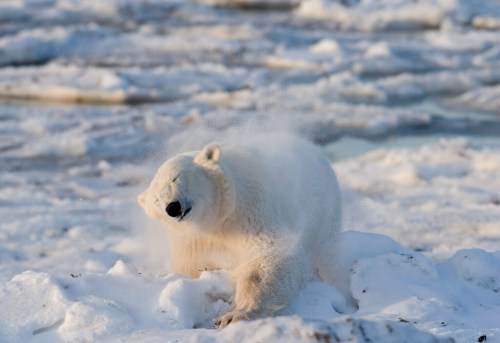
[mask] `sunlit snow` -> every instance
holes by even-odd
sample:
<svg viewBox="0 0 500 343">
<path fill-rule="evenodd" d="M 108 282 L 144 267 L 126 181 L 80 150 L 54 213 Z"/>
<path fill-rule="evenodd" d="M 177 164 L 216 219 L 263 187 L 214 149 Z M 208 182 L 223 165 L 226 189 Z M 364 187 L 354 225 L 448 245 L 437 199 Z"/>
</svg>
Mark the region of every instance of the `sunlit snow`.
<svg viewBox="0 0 500 343">
<path fill-rule="evenodd" d="M 211 342 L 451 342 L 500 341 L 500 7 L 499 1 L 461 0 L 205 0 L 193 1 L 171 0 L 13 0 L 0 2 L 0 342 L 153 342 L 178 341 Z M 343 195 L 343 231 L 335 247 L 338 257 L 333 263 L 339 276 L 333 286 L 319 281 L 307 284 L 280 317 L 235 323 L 222 330 L 211 329 L 215 321 L 231 304 L 234 289 L 225 271 L 204 272 L 198 280 L 174 274 L 167 269 L 166 232 L 144 215 L 134 200 L 164 160 L 176 153 L 199 148 L 211 141 L 243 140 L 258 132 L 292 131 L 319 144 L 337 172 Z"/>
</svg>

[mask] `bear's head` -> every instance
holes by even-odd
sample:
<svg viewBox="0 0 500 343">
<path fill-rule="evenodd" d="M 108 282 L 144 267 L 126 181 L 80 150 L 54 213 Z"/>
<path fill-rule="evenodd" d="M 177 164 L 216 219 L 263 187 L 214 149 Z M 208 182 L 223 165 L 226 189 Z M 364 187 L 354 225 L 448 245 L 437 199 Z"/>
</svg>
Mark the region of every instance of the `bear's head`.
<svg viewBox="0 0 500 343">
<path fill-rule="evenodd" d="M 147 215 L 162 222 L 172 229 L 192 228 L 198 230 L 212 230 L 231 212 L 233 204 L 232 198 L 233 196 L 230 181 L 226 178 L 220 165 L 221 161 L 221 148 L 214 144 L 209 144 L 198 153 L 189 153 L 178 155 L 166 161 L 160 168 L 147 189 L 138 196 L 138 202 Z"/>
</svg>

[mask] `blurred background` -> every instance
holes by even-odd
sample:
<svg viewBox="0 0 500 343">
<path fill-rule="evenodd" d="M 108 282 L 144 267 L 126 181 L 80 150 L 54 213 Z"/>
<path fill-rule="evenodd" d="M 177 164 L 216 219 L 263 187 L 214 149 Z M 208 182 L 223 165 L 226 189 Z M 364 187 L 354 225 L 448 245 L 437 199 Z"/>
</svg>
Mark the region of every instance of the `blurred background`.
<svg viewBox="0 0 500 343">
<path fill-rule="evenodd" d="M 146 248 L 131 237 L 148 226 L 134 200 L 161 162 L 175 152 L 198 148 L 213 140 L 223 141 L 269 131 L 294 131 L 321 145 L 339 173 L 346 203 L 345 228 L 384 233 L 437 259 L 447 257 L 458 248 L 476 246 L 496 250 L 500 242 L 500 2 L 467 0 L 205 0 L 197 1 L 167 0 L 12 0 L 0 2 L 0 260 L 2 281 L 27 269 L 46 270 L 57 276 L 82 271 L 106 271 L 118 259 L 129 261 Z M 148 247 L 160 261 L 164 256 L 162 239 L 150 239 Z"/>
</svg>

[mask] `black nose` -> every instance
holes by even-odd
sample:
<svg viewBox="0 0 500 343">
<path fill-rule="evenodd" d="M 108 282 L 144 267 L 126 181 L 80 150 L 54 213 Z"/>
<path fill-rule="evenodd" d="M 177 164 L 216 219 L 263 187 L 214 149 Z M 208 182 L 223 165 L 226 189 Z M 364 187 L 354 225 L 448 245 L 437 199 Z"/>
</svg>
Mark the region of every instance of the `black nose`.
<svg viewBox="0 0 500 343">
<path fill-rule="evenodd" d="M 169 203 L 166 207 L 166 211 L 169 216 L 172 217 L 177 217 L 181 216 L 182 212 L 181 205 L 178 201 L 176 201 Z"/>
</svg>

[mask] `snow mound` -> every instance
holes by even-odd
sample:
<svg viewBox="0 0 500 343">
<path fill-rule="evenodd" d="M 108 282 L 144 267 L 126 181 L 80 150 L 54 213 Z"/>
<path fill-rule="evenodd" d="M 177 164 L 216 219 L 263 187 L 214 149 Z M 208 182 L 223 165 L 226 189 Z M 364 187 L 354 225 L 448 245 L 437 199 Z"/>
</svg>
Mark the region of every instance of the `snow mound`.
<svg viewBox="0 0 500 343">
<path fill-rule="evenodd" d="M 199 279 L 194 280 L 172 275 L 150 279 L 145 278 L 132 266 L 119 261 L 105 274 L 72 274 L 71 279 L 59 280 L 45 273 L 25 272 L 0 285 L 0 304 L 3 310 L 0 316 L 0 323 L 3 328 L 0 334 L 0 341 L 17 342 L 25 342 L 31 339 L 46 341 L 100 340 L 144 329 L 160 328 L 167 330 L 192 328 L 202 323 L 211 328 L 214 320 L 227 308 L 232 292 L 232 288 L 222 273 L 203 273 Z"/>
<path fill-rule="evenodd" d="M 240 342 L 244 343 L 257 342 L 292 342 L 358 342 L 362 343 L 375 342 L 382 342 L 393 343 L 406 341 L 408 337 L 412 337 L 412 342 L 425 343 L 436 343 L 455 342 L 451 338 L 438 338 L 431 334 L 423 332 L 411 326 L 393 322 L 374 322 L 365 320 L 349 318 L 343 318 L 330 321 L 314 321 L 304 320 L 297 317 L 279 317 L 277 318 L 259 320 L 247 323 L 236 323 L 212 337 L 196 337 L 195 342 L 205 343 L 214 342 Z"/>
<path fill-rule="evenodd" d="M 500 15 L 500 10 L 497 3 L 491 3 L 485 6 L 482 1 L 446 0 L 427 0 L 423 1 L 401 0 L 385 0 L 381 1 L 373 0 L 303 0 L 297 11 L 297 15 L 308 18 L 332 21 L 338 28 L 350 30 L 374 31 L 437 29 L 451 21 L 457 25 L 466 25 L 471 24 L 478 28 L 494 29 L 498 27 L 498 19 Z"/>
<path fill-rule="evenodd" d="M 35 341 L 70 341 L 78 339 L 106 341 L 129 337 L 152 341 L 174 337 L 184 337 L 182 332 L 200 342 L 254 342 L 259 340 L 280 342 L 333 341 L 372 341 L 399 342 L 405 337 L 412 337 L 412 342 L 453 342 L 448 337 L 459 333 L 459 341 L 464 342 L 486 334 L 492 340 L 500 334 L 497 324 L 500 319 L 499 279 L 500 255 L 477 249 L 459 251 L 454 257 L 437 265 L 423 255 L 407 249 L 385 236 L 351 231 L 341 233 L 339 242 L 345 247 L 340 252 L 337 267 L 340 277 L 349 279 L 347 286 L 341 282 L 330 285 L 317 281 L 305 285 L 295 301 L 284 312 L 287 316 L 233 324 L 221 331 L 207 330 L 221 314 L 229 308 L 234 293 L 227 275 L 222 272 L 204 272 L 199 279 L 190 279 L 173 274 L 146 277 L 132 265 L 119 261 L 106 273 L 72 274 L 70 278 L 55 278 L 45 273 L 25 272 L 0 285 L 0 324 L 3 328 L 0 339 L 8 342 Z M 350 304 L 351 299 L 355 301 L 356 308 Z"/>
<path fill-rule="evenodd" d="M 457 275 L 470 284 L 490 290 L 496 293 L 500 293 L 500 270 L 498 267 L 500 263 L 500 252 L 493 253 L 489 253 L 481 249 L 465 249 L 459 251 L 445 264 L 454 271 Z"/>
<path fill-rule="evenodd" d="M 99 103 L 123 103 L 168 101 L 188 97 L 198 92 L 226 91 L 239 88 L 243 83 L 244 72 L 240 70 L 234 70 L 230 72 L 223 66 L 204 65 L 196 66 L 187 66 L 173 69 L 163 68 L 157 68 L 145 71 L 138 69 L 115 70 L 106 68 L 90 67 L 66 66 L 58 64 L 50 64 L 40 67 L 4 68 L 0 70 L 0 98 L 34 99 L 50 101 Z"/>
<path fill-rule="evenodd" d="M 10 281 L 1 284 L 0 291 L 0 302 L 2 309 L 0 313 L 0 321 L 2 329 L 0 332 L 0 340 L 7 342 L 17 342 L 28 341 L 31 337 L 48 331 L 57 329 L 64 321 L 66 309 L 71 303 L 63 289 L 49 274 L 27 271 L 16 276 Z"/>
<path fill-rule="evenodd" d="M 340 2 L 328 0 L 305 0 L 301 5 L 297 11 L 298 15 L 303 17 L 326 20 L 331 20 L 343 29 L 368 31 L 385 30 L 417 30 L 433 28 L 438 28 L 445 17 L 453 7 L 449 5 L 449 1 L 439 1 L 434 0 L 419 2 L 414 2 L 409 0 L 389 1 L 374 1 L 368 0 L 356 1 L 352 1 L 353 6 L 343 6 Z M 370 12 L 370 16 L 365 16 L 366 12 Z"/>
</svg>

